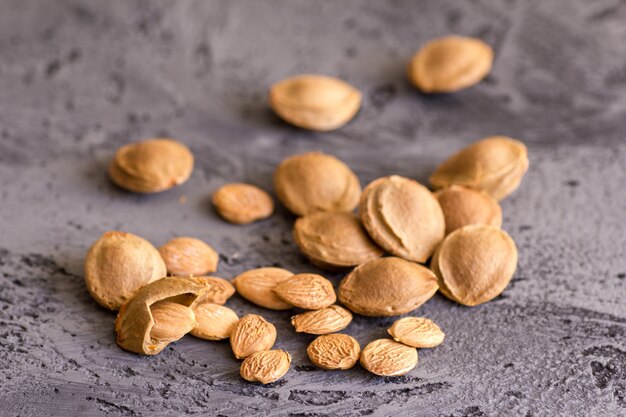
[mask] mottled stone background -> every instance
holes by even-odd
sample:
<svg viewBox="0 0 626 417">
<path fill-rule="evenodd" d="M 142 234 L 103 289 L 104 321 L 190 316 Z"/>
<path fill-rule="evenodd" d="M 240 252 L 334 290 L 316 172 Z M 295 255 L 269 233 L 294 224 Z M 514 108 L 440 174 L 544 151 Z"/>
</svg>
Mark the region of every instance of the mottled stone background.
<svg viewBox="0 0 626 417">
<path fill-rule="evenodd" d="M 233 416 L 626 416 L 626 2 L 617 0 L 385 1 L 94 1 L 0 0 L 0 416 L 176 416 L 186 414 Z M 529 145 L 531 165 L 520 190 L 503 202 L 504 226 L 519 244 L 520 258 L 516 276 L 502 297 L 476 308 L 463 308 L 438 295 L 413 314 L 432 317 L 447 333 L 446 343 L 436 349 L 420 351 L 420 365 L 404 377 L 383 379 L 356 368 L 342 373 L 314 369 L 304 351 L 312 336 L 294 334 L 288 314 L 261 310 L 235 296 L 228 304 L 239 313 L 259 312 L 278 326 L 277 347 L 292 352 L 294 365 L 285 378 L 267 387 L 241 382 L 228 343 L 213 343 L 187 337 L 156 357 L 142 357 L 122 351 L 114 344 L 113 314 L 98 307 L 87 295 L 81 273 L 87 247 L 109 228 L 138 233 L 159 246 L 177 234 L 197 236 L 212 244 L 222 255 L 218 273 L 228 279 L 249 268 L 276 264 L 297 271 L 316 271 L 299 254 L 291 240 L 292 217 L 280 208 L 272 219 L 242 228 L 220 221 L 209 204 L 211 192 L 227 181 L 248 181 L 271 190 L 271 174 L 278 161 L 290 154 L 316 149 L 337 155 L 354 169 L 364 184 L 379 176 L 395 173 L 425 181 L 432 169 L 451 152 L 479 138 L 500 133 L 524 140 Z M 365 101 L 359 116 L 345 128 L 325 135 L 288 127 L 268 111 L 265 98 L 268 86 L 281 78 L 303 72 L 319 72 L 344 78 L 364 92 Z M 451 33 L 479 36 L 496 48 L 494 72 L 479 86 L 455 95 L 423 96 L 408 85 L 403 72 L 409 56 L 427 39 Z M 160 195 L 142 196 L 123 192 L 109 183 L 105 169 L 116 148 L 132 140 L 166 134 L 187 142 L 198 159 L 192 178 L 185 185 Z M 346 330 L 364 344 L 384 335 L 393 319 L 358 319 Z"/>
</svg>

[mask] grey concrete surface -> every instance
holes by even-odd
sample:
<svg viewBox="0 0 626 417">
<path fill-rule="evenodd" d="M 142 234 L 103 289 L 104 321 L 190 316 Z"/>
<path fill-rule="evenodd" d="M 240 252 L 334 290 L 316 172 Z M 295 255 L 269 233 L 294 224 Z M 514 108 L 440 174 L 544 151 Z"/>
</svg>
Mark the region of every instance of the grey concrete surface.
<svg viewBox="0 0 626 417">
<path fill-rule="evenodd" d="M 0 416 L 177 416 L 186 414 L 220 416 L 626 416 L 626 24 L 626 3 L 616 0 L 382 1 L 92 1 L 0 0 Z M 278 265 L 297 271 L 317 270 L 300 256 L 291 239 L 292 218 L 281 207 L 270 220 L 241 228 L 222 222 L 209 205 L 210 193 L 226 181 L 247 181 L 271 190 L 271 174 L 276 164 L 287 155 L 314 149 L 336 154 L 353 168 L 364 184 L 379 176 L 396 173 L 424 181 L 435 166 L 452 151 L 492 133 L 510 135 L 528 143 L 531 167 L 519 191 L 503 202 L 504 225 L 519 245 L 520 259 L 515 278 L 501 297 L 477 308 L 464 308 L 437 296 L 412 314 L 433 318 L 449 336 L 437 349 L 421 350 L 419 367 L 400 378 L 377 378 L 358 367 L 342 373 L 314 369 L 304 351 L 312 337 L 294 334 L 287 313 L 264 311 L 235 296 L 228 304 L 239 313 L 258 312 L 278 326 L 278 347 L 293 353 L 293 367 L 283 379 L 267 387 L 242 382 L 227 343 L 213 343 L 186 337 L 156 357 L 142 357 L 122 351 L 114 344 L 113 315 L 92 302 L 83 285 L 82 266 L 87 247 L 108 229 L 136 232 L 159 246 L 173 236 L 190 235 L 205 239 L 222 254 L 218 274 L 228 279 L 251 267 Z M 288 127 L 269 112 L 265 99 L 267 87 L 281 78 L 306 71 L 341 76 L 364 92 L 365 103 L 357 119 L 341 130 L 323 135 Z M 455 95 L 423 96 L 408 86 L 404 74 L 407 59 L 426 39 L 451 33 L 479 36 L 497 49 L 494 72 L 479 86 Z M 132 140 L 167 134 L 188 143 L 198 159 L 192 178 L 183 186 L 160 195 L 138 196 L 117 189 L 107 180 L 106 167 L 116 148 Z M 347 331 L 363 344 L 383 336 L 392 319 L 357 318 Z M 341 272 L 329 276 L 338 283 Z"/>
</svg>

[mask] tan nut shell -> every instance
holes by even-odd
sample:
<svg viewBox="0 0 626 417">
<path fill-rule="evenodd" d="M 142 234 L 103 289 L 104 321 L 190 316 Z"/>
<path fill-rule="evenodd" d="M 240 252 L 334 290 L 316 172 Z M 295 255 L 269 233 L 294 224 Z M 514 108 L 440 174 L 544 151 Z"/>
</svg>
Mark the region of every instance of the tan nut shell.
<svg viewBox="0 0 626 417">
<path fill-rule="evenodd" d="M 277 335 L 275 326 L 267 321 L 261 316 L 253 314 L 248 314 L 240 319 L 233 327 L 231 332 L 230 339 L 231 347 L 236 358 L 241 359 L 245 358 L 256 352 L 263 351 L 271 349 L 274 344 Z"/>
<path fill-rule="evenodd" d="M 219 258 L 217 252 L 210 246 L 198 239 L 189 237 L 178 237 L 171 240 L 159 248 L 159 252 L 166 264 L 169 273 L 173 275 L 179 275 L 183 276 L 192 275 L 201 275 L 216 271 Z"/>
<path fill-rule="evenodd" d="M 406 317 L 396 321 L 387 332 L 397 341 L 406 345 L 417 348 L 432 348 L 438 346 L 444 341 L 445 333 L 441 330 L 439 326 L 432 321 L 426 318 L 412 317 Z"/>
<path fill-rule="evenodd" d="M 416 349 L 394 341 L 389 339 L 378 339 L 368 344 L 361 353 L 360 362 L 363 367 L 374 374 L 381 376 L 397 376 L 405 374 L 415 368 L 418 362 L 418 354 Z"/>
<path fill-rule="evenodd" d="M 435 194 L 442 208 L 445 217 L 446 235 L 463 226 L 474 224 L 485 224 L 500 227 L 502 223 L 502 211 L 498 202 L 486 193 L 454 185 L 440 190 L 435 193 Z"/>
<path fill-rule="evenodd" d="M 327 307 L 333 304 L 337 298 L 332 283 L 321 275 L 306 273 L 294 275 L 282 282 L 275 287 L 274 291 L 279 298 L 288 303 L 296 307 L 304 309 L 315 310 Z"/>
<path fill-rule="evenodd" d="M 229 338 L 235 325 L 239 319 L 238 315 L 230 308 L 218 304 L 208 303 L 202 303 L 193 307 L 197 324 L 190 332 L 194 336 L 202 339 L 211 340 L 221 340 Z"/>
<path fill-rule="evenodd" d="M 430 177 L 429 181 L 435 188 L 441 188 L 453 185 L 458 185 L 477 190 L 486 192 L 497 200 L 501 200 L 517 189 L 528 167 L 529 162 L 526 146 L 521 142 L 504 136 L 491 136 L 478 141 L 459 151 L 441 164 Z"/>
<path fill-rule="evenodd" d="M 424 45 L 411 59 L 408 69 L 408 77 L 415 86 L 425 93 L 445 93 L 454 92 L 475 85 L 488 75 L 492 67 L 494 53 L 492 48 L 484 42 L 475 38 L 456 36 L 447 36 L 432 40 Z"/>
<path fill-rule="evenodd" d="M 142 193 L 151 193 L 163 191 L 185 182 L 191 175 L 194 163 L 194 158 L 188 147 L 176 140 L 157 138 L 129 144 L 122 147 L 117 151 L 114 158 L 109 167 L 109 175 L 112 181 L 119 186 L 130 191 Z"/>
<path fill-rule="evenodd" d="M 291 211 L 297 215 L 303 215 L 317 211 L 351 211 L 357 206 L 361 192 L 359 180 L 346 164 L 334 157 L 320 152 L 310 152 L 293 156 L 282 161 L 277 168 L 273 177 L 275 190 L 280 201 Z"/>
<path fill-rule="evenodd" d="M 303 253 L 316 265 L 322 268 L 331 269 L 358 265 L 379 257 L 383 255 L 383 251 L 373 242 L 363 227 L 359 218 L 352 213 L 340 212 L 314 212 L 296 220 L 293 232 L 295 242 Z"/>
<path fill-rule="evenodd" d="M 395 257 L 386 257 L 371 261 L 356 268 L 343 279 L 338 289 L 339 301 L 352 311 L 365 316 L 393 316 L 407 313 L 419 307 L 434 295 L 438 288 L 436 276 L 426 267 Z"/>
<path fill-rule="evenodd" d="M 117 344 L 124 349 L 133 352 L 148 355 L 154 355 L 159 353 L 169 344 L 171 340 L 156 340 L 151 338 L 151 331 L 155 323 L 150 308 L 155 303 L 164 300 L 174 301 L 188 307 L 192 306 L 194 301 L 210 288 L 206 280 L 202 277 L 166 277 L 152 283 L 140 289 L 130 301 L 122 306 L 116 318 L 115 328 L 117 336 Z"/>
<path fill-rule="evenodd" d="M 191 331 L 196 326 L 195 315 L 192 309 L 184 305 L 172 301 L 162 300 L 151 305 L 150 309 L 154 323 L 150 334 L 152 339 L 164 341 L 174 341 L 178 340 Z"/>
<path fill-rule="evenodd" d="M 87 289 L 96 302 L 106 308 L 116 311 L 126 302 L 142 287 L 167 275 L 165 264 L 158 252 L 150 242 L 134 234 L 115 231 L 109 231 L 93 244 L 88 253 L 85 262 L 85 281 Z"/>
<path fill-rule="evenodd" d="M 284 310 L 291 309 L 293 306 L 280 299 L 272 290 L 278 285 L 295 274 L 285 269 L 269 267 L 250 270 L 245 272 L 236 277 L 233 281 L 238 293 L 247 300 L 262 307 L 274 310 Z"/>
<path fill-rule="evenodd" d="M 438 247 L 431 259 L 430 268 L 437 277 L 438 281 L 438 287 L 439 285 L 438 291 L 451 300 L 459 302 L 451 293 L 449 289 L 446 286 L 441 276 L 441 272 L 439 268 L 439 259 L 440 251 L 442 244 L 438 246 Z"/>
<path fill-rule="evenodd" d="M 512 278 L 516 268 L 518 257 L 517 249 L 514 241 L 506 232 L 496 227 L 484 225 L 470 225 L 457 230 L 449 235 L 440 246 L 435 254 L 431 263 L 431 267 L 438 277 L 441 291 L 445 296 L 466 306 L 475 306 L 491 300 L 500 294 L 506 287 Z"/>
<path fill-rule="evenodd" d="M 245 359 L 242 363 L 240 369 L 240 374 L 243 379 L 252 382 L 259 382 L 263 384 L 267 384 L 275 381 L 279 379 L 287 373 L 290 367 L 291 361 L 291 355 L 287 352 L 280 350 L 269 350 L 254 353 Z"/>
<path fill-rule="evenodd" d="M 213 193 L 212 198 L 212 202 L 220 216 L 231 223 L 238 224 L 246 224 L 269 217 L 272 213 L 274 209 L 273 201 L 270 195 L 265 191 L 253 185 L 242 183 L 231 183 L 223 186 Z"/>
<path fill-rule="evenodd" d="M 363 225 L 375 242 L 388 252 L 399 257 L 409 260 L 422 263 L 427 260 L 444 237 L 445 229 L 445 224 L 443 212 L 437 200 L 430 191 L 416 181 L 398 176 L 391 176 L 375 180 L 366 187 L 362 195 L 359 210 Z"/>
<path fill-rule="evenodd" d="M 352 314 L 349 310 L 337 305 L 332 305 L 318 310 L 302 313 L 292 317 L 291 322 L 297 332 L 319 335 L 333 333 L 341 330 L 347 327 L 351 322 L 353 318 Z"/>
<path fill-rule="evenodd" d="M 313 364 L 323 369 L 330 370 L 344 370 L 352 368 L 358 362 L 361 350 L 358 341 L 351 336 L 344 334 L 330 334 L 317 337 L 314 341 L 310 343 L 307 349 L 307 353 L 309 358 Z"/>
<path fill-rule="evenodd" d="M 332 77 L 317 75 L 300 75 L 278 82 L 271 87 L 269 94 L 269 103 L 272 110 L 284 120 L 293 125 L 303 128 L 318 131 L 327 131 L 336 129 L 348 123 L 356 114 L 360 108 L 362 99 L 359 91 L 344 81 Z"/>
</svg>

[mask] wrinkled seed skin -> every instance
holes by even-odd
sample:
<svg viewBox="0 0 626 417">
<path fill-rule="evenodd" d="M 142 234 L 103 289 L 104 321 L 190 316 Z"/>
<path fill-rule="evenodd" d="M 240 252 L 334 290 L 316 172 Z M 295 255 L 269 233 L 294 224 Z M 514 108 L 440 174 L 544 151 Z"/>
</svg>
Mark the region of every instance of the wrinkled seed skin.
<svg viewBox="0 0 626 417">
<path fill-rule="evenodd" d="M 219 259 L 217 252 L 210 246 L 204 242 L 198 239 L 189 237 L 179 237 L 170 240 L 164 245 L 159 248 L 159 252 L 164 260 L 169 273 L 173 275 L 187 276 L 192 275 L 202 275 L 216 271 Z"/>
<path fill-rule="evenodd" d="M 151 330 L 151 335 L 152 339 L 173 341 L 178 340 L 191 331 L 196 326 L 195 316 L 194 312 L 188 307 L 174 302 L 166 301 L 160 301 L 153 304 L 150 308 L 154 324 Z"/>
<path fill-rule="evenodd" d="M 207 287 L 206 291 L 197 299 L 196 304 L 203 303 L 210 303 L 223 305 L 235 292 L 235 287 L 228 281 L 220 277 L 208 276 L 196 277 L 202 280 Z"/>
<path fill-rule="evenodd" d="M 239 319 L 236 313 L 229 308 L 218 304 L 206 303 L 202 303 L 193 308 L 197 325 L 189 332 L 194 336 L 202 339 L 211 340 L 221 340 L 229 338 L 235 325 Z"/>
<path fill-rule="evenodd" d="M 220 216 L 227 221 L 234 224 L 247 224 L 267 218 L 273 213 L 274 207 L 273 201 L 270 195 L 265 191 L 251 184 L 239 183 L 231 183 L 220 187 L 212 196 L 212 202 Z"/>
<path fill-rule="evenodd" d="M 293 308 L 292 305 L 280 299 L 273 291 L 277 285 L 295 274 L 283 268 L 266 267 L 246 271 L 235 278 L 233 282 L 239 294 L 247 300 L 255 304 L 268 309 L 277 310 L 287 310 Z"/>
<path fill-rule="evenodd" d="M 297 274 L 280 283 L 280 284 L 273 289 L 277 296 L 284 301 L 296 307 L 311 310 L 318 310 L 329 306 L 336 302 L 337 298 L 332 283 L 322 276 L 315 274 Z"/>
<path fill-rule="evenodd" d="M 353 318 L 352 314 L 349 310 L 337 305 L 332 305 L 322 309 L 302 313 L 292 317 L 291 323 L 294 327 L 296 332 L 299 332 L 318 335 L 332 333 L 339 331 L 347 327 L 351 322 Z"/>
<path fill-rule="evenodd" d="M 344 370 L 352 368 L 358 362 L 360 354 L 360 347 L 358 342 L 351 336 L 343 334 L 330 334 L 317 337 L 307 348 L 307 353 L 312 363 L 320 368 L 328 370 Z"/>
<path fill-rule="evenodd" d="M 230 338 L 231 347 L 236 358 L 241 359 L 245 358 L 254 353 L 271 349 L 276 339 L 276 329 L 274 325 L 266 321 L 263 317 L 253 314 L 248 314 L 239 320 L 232 330 Z"/>
<path fill-rule="evenodd" d="M 426 318 L 410 317 L 406 317 L 396 321 L 387 331 L 396 341 L 415 348 L 432 348 L 438 346 L 444 341 L 445 333 L 432 321 Z"/>
<path fill-rule="evenodd" d="M 412 370 L 418 364 L 418 355 L 416 349 L 394 341 L 389 339 L 379 339 L 372 342 L 365 347 L 361 353 L 360 362 L 363 367 L 372 373 L 381 376 L 398 376 L 403 375 Z"/>
<path fill-rule="evenodd" d="M 277 380 L 284 376 L 289 370 L 291 362 L 291 355 L 287 352 L 280 350 L 268 350 L 253 353 L 242 362 L 240 369 L 240 374 L 243 379 L 252 382 L 259 382 L 263 384 L 268 384 Z"/>
</svg>

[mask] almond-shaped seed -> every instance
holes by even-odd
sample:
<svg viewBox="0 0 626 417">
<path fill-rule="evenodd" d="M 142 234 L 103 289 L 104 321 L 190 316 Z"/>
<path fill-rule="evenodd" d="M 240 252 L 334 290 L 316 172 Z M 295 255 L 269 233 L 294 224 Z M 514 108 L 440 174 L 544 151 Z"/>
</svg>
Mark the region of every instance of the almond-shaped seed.
<svg viewBox="0 0 626 417">
<path fill-rule="evenodd" d="M 435 194 L 442 208 L 445 217 L 446 235 L 464 226 L 474 224 L 485 224 L 500 227 L 502 223 L 502 211 L 498 202 L 485 192 L 478 191 L 455 185 L 439 190 Z"/>
<path fill-rule="evenodd" d="M 213 193 L 212 197 L 212 201 L 216 209 L 220 216 L 229 222 L 236 224 L 246 224 L 269 217 L 272 213 L 274 209 L 274 204 L 270 195 L 265 191 L 253 185 L 242 183 L 231 183 L 223 186 Z"/>
<path fill-rule="evenodd" d="M 291 354 L 282 350 L 268 350 L 253 353 L 242 362 L 240 369 L 240 374 L 243 379 L 252 382 L 259 382 L 263 384 L 268 384 L 277 380 L 284 376 L 289 370 L 291 362 Z"/>
<path fill-rule="evenodd" d="M 349 310 L 337 305 L 331 305 L 331 306 L 317 310 L 302 313 L 292 317 L 291 322 L 297 332 L 320 335 L 325 334 L 334 333 L 347 327 L 351 322 L 353 318 L 352 314 Z"/>
<path fill-rule="evenodd" d="M 209 276 L 198 277 L 208 286 L 203 295 L 198 298 L 195 304 L 210 303 L 223 305 L 235 292 L 235 287 L 227 280 L 219 277 Z"/>
<path fill-rule="evenodd" d="M 418 362 L 418 354 L 416 349 L 390 339 L 378 339 L 368 344 L 363 350 L 360 357 L 360 362 L 362 366 L 370 372 L 380 376 L 396 376 L 403 375 L 415 368 Z"/>
<path fill-rule="evenodd" d="M 245 358 L 256 352 L 263 351 L 271 349 L 274 344 L 276 337 L 276 330 L 275 326 L 267 321 L 261 316 L 253 314 L 248 314 L 240 319 L 233 327 L 230 338 L 231 347 L 236 358 L 241 359 Z"/>
<path fill-rule="evenodd" d="M 307 353 L 312 363 L 320 368 L 328 370 L 344 370 L 352 368 L 358 362 L 360 354 L 360 346 L 356 339 L 348 335 L 342 334 L 330 334 L 317 337 L 307 348 Z"/>
<path fill-rule="evenodd" d="M 333 269 L 354 266 L 382 256 L 384 252 L 370 238 L 357 216 L 352 213 L 342 212 L 314 212 L 296 220 L 293 233 L 295 241 L 301 251 L 317 266 L 327 269 Z"/>
<path fill-rule="evenodd" d="M 189 237 L 179 237 L 171 240 L 161 247 L 159 251 L 167 266 L 168 272 L 173 275 L 185 276 L 192 275 L 201 275 L 217 271 L 219 256 L 215 250 L 204 242 L 198 239 Z"/>
<path fill-rule="evenodd" d="M 305 273 L 295 275 L 280 283 L 274 290 L 280 299 L 296 307 L 309 310 L 318 310 L 332 305 L 337 299 L 332 283 L 321 275 Z"/>
<path fill-rule="evenodd" d="M 302 128 L 319 131 L 327 131 L 336 129 L 346 124 L 353 118 L 360 108 L 362 99 L 359 91 L 345 82 L 336 78 L 318 75 L 300 75 L 278 82 L 271 87 L 269 95 L 269 103 L 272 110 L 284 120 L 291 124 Z"/>
<path fill-rule="evenodd" d="M 167 275 L 166 266 L 158 251 L 150 242 L 134 234 L 116 231 L 105 232 L 90 248 L 85 261 L 85 282 L 88 291 L 97 303 L 106 308 L 116 311 L 136 294 L 139 289 Z"/>
<path fill-rule="evenodd" d="M 338 292 L 341 303 L 354 312 L 362 315 L 375 317 L 401 315 L 416 309 L 432 297 L 438 289 L 437 279 L 434 273 L 424 266 L 395 257 L 383 257 L 359 266 L 347 275 L 341 282 Z"/>
<path fill-rule="evenodd" d="M 358 204 L 361 193 L 361 187 L 358 178 L 347 165 L 335 157 L 319 152 L 308 152 L 303 154 L 291 156 L 281 162 L 274 173 L 273 179 L 275 190 L 280 201 L 293 213 L 300 216 L 317 211 L 328 211 L 351 212 Z"/>
<path fill-rule="evenodd" d="M 491 300 L 503 292 L 513 276 L 517 265 L 518 255 L 517 249 L 514 241 L 506 232 L 496 227 L 484 225 L 470 225 L 456 230 L 448 236 L 440 246 L 433 257 L 431 267 L 438 277 L 441 290 L 445 296 L 466 306 L 475 306 Z"/>
<path fill-rule="evenodd" d="M 294 275 L 293 273 L 285 269 L 269 267 L 250 270 L 245 272 L 236 277 L 233 281 L 238 293 L 247 300 L 255 304 L 268 309 L 277 310 L 285 310 L 290 309 L 294 306 L 280 299 L 273 291 L 277 285 Z"/>
<path fill-rule="evenodd" d="M 183 183 L 189 178 L 193 170 L 194 158 L 188 147 L 176 140 L 159 138 L 141 141 L 123 146 L 116 153 L 114 159 L 109 167 L 109 175 L 112 181 L 120 187 L 134 192 L 147 193 L 161 192 Z"/>
<path fill-rule="evenodd" d="M 359 207 L 359 211 L 364 227 L 375 242 L 391 254 L 411 261 L 423 263 L 430 257 L 445 235 L 445 224 L 444 215 L 438 201 L 428 189 L 414 180 L 394 175 L 375 180 L 366 187 L 362 195 Z"/>
<path fill-rule="evenodd" d="M 193 336 L 203 339 L 210 340 L 221 340 L 229 338 L 235 325 L 239 321 L 239 317 L 232 309 L 218 304 L 206 303 L 196 305 L 193 309 L 197 324 L 190 332 Z"/>
<path fill-rule="evenodd" d="M 474 85 L 481 81 L 490 71 L 492 66 L 494 53 L 492 48 L 480 39 L 457 36 L 447 36 L 432 40 L 422 47 L 413 57 L 409 65 L 408 72 L 409 79 L 417 88 L 426 93 L 448 93 L 457 91 Z"/>
<path fill-rule="evenodd" d="M 191 331 L 195 327 L 196 323 L 194 312 L 188 307 L 178 303 L 165 300 L 154 303 L 150 308 L 154 324 L 151 330 L 151 338 L 161 341 L 173 341 L 178 340 Z"/>
<path fill-rule="evenodd" d="M 501 136 L 492 136 L 480 140 L 460 150 L 438 166 L 429 179 L 430 183 L 436 188 L 441 188 L 453 185 L 458 185 L 485 192 L 497 200 L 501 200 L 518 188 L 529 164 L 527 148 L 523 143 L 517 140 Z"/>
<path fill-rule="evenodd" d="M 397 341 L 406 345 L 417 348 L 432 348 L 439 345 L 444 341 L 445 333 L 441 330 L 439 326 L 432 321 L 426 318 L 412 317 L 406 317 L 396 321 L 387 332 Z"/>
</svg>

